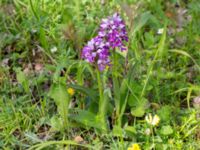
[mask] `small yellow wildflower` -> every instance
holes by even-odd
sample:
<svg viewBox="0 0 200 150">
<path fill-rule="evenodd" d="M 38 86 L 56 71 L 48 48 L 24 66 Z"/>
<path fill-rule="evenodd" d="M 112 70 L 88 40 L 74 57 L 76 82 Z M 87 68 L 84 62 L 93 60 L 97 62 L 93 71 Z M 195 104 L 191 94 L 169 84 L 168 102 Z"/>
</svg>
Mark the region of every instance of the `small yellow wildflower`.
<svg viewBox="0 0 200 150">
<path fill-rule="evenodd" d="M 154 115 L 153 118 L 151 114 L 148 114 L 145 118 L 146 122 L 151 125 L 154 126 L 158 125 L 160 121 L 160 119 L 158 115 Z"/>
<path fill-rule="evenodd" d="M 108 64 L 107 66 L 106 64 L 106 70 L 110 69 L 109 68 Z"/>
<path fill-rule="evenodd" d="M 136 143 L 135 144 L 131 144 L 133 145 L 127 149 L 129 150 L 141 150 L 140 146 Z"/>
<path fill-rule="evenodd" d="M 67 91 L 71 97 L 72 96 L 73 96 L 75 92 L 76 91 L 72 88 L 68 88 Z"/>
</svg>

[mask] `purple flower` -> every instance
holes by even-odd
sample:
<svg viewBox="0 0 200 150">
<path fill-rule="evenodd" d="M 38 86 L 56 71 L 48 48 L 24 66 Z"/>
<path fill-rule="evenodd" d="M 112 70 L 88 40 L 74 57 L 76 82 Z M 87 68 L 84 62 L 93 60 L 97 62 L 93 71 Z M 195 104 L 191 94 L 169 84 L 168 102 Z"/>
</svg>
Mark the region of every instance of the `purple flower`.
<svg viewBox="0 0 200 150">
<path fill-rule="evenodd" d="M 107 17 L 109 18 L 103 19 L 102 20 L 102 24 L 101 22 L 100 29 L 98 35 L 104 39 L 109 43 L 111 48 L 115 48 L 118 47 L 122 51 L 126 50 L 126 48 L 124 44 L 124 41 L 128 42 L 128 38 L 125 24 L 121 18 L 120 18 L 119 14 L 116 13 L 112 16 Z"/>
<path fill-rule="evenodd" d="M 110 57 L 109 48 L 108 42 L 107 44 L 101 37 L 98 36 L 90 40 L 87 44 L 83 49 L 82 51 L 82 55 L 81 57 L 90 63 L 92 63 L 96 62 L 96 64 L 97 64 L 100 71 L 102 71 L 104 70 L 106 66 L 110 66 L 110 62 L 109 55 Z"/>
<path fill-rule="evenodd" d="M 107 67 L 105 66 L 110 66 L 110 49 L 118 48 L 122 51 L 128 50 L 127 49 L 124 44 L 125 41 L 128 42 L 128 38 L 125 24 L 121 18 L 120 18 L 119 14 L 115 13 L 114 15 L 102 20 L 98 34 L 99 35 L 89 41 L 85 47 L 83 48 L 81 57 L 90 63 L 94 63 L 97 65 L 98 65 L 99 70 L 102 71 Z"/>
</svg>

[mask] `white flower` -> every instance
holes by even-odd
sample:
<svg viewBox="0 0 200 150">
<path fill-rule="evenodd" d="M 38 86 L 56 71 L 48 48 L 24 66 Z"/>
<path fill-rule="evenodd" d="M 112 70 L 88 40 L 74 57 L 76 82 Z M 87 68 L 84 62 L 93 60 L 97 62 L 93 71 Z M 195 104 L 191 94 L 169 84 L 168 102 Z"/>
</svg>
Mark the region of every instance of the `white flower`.
<svg viewBox="0 0 200 150">
<path fill-rule="evenodd" d="M 157 34 L 162 34 L 164 30 L 165 29 L 162 28 L 158 29 Z"/>
<path fill-rule="evenodd" d="M 36 29 L 32 29 L 31 31 L 32 33 L 36 33 L 38 31 Z"/>
<path fill-rule="evenodd" d="M 158 125 L 160 121 L 160 119 L 158 115 L 154 115 L 153 118 L 151 114 L 148 114 L 145 118 L 146 122 L 151 125 L 154 126 Z"/>
<path fill-rule="evenodd" d="M 158 115 L 156 115 L 153 117 L 152 124 L 153 126 L 158 125 L 160 121 L 160 119 Z"/>
<path fill-rule="evenodd" d="M 153 115 L 149 114 L 145 116 L 145 119 L 148 124 L 151 124 L 152 122 L 152 116 Z"/>
<path fill-rule="evenodd" d="M 55 53 L 57 51 L 57 47 L 53 47 L 53 49 L 52 47 L 50 51 L 53 53 Z"/>
<path fill-rule="evenodd" d="M 145 131 L 145 133 L 146 135 L 150 135 L 151 131 L 148 127 Z"/>
</svg>

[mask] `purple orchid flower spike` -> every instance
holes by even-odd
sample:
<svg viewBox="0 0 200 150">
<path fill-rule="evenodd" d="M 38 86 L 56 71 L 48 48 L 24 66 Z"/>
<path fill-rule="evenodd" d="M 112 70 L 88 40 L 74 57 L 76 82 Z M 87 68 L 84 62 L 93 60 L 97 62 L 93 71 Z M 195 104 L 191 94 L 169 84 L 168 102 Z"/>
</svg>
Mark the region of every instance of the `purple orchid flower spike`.
<svg viewBox="0 0 200 150">
<path fill-rule="evenodd" d="M 83 49 L 82 52 L 82 58 L 86 60 L 88 62 L 92 64 L 92 63 L 96 63 L 97 64 L 100 71 L 103 71 L 108 65 L 109 67 L 111 63 L 110 58 L 110 50 L 115 48 L 119 48 L 122 51 L 128 50 L 127 49 L 124 44 L 124 42 L 128 42 L 128 38 L 125 24 L 119 15 L 120 14 L 115 13 L 114 15 L 102 20 L 98 34 L 99 35 L 92 39 L 91 39 Z"/>
<path fill-rule="evenodd" d="M 96 61 L 96 65 L 97 64 L 100 71 L 102 71 L 107 67 L 105 66 L 110 66 L 109 51 L 109 47 L 108 43 L 104 43 L 106 42 L 100 37 L 98 36 L 94 38 L 89 41 L 87 45 L 83 48 L 82 53 L 82 58 L 89 62 L 90 63 L 95 63 Z"/>
<path fill-rule="evenodd" d="M 122 51 L 126 50 L 124 43 L 124 41 L 128 42 L 128 38 L 125 24 L 119 15 L 119 14 L 116 13 L 112 16 L 107 17 L 109 18 L 103 19 L 102 20 L 102 24 L 101 22 L 100 29 L 98 35 L 106 40 L 110 45 L 110 47 L 114 49 L 114 48 L 118 47 Z"/>
</svg>

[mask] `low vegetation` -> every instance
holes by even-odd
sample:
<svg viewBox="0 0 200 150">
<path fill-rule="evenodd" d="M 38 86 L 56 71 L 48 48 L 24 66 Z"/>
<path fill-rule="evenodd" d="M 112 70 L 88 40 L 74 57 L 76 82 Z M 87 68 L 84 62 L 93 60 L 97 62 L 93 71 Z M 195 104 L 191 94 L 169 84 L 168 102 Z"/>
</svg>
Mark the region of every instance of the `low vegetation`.
<svg viewBox="0 0 200 150">
<path fill-rule="evenodd" d="M 200 150 L 200 17 L 200 0 L 139 0 L 76 0 L 72 1 L 58 0 L 0 0 L 0 6 L 0 142 L 0 148 L 5 150 L 14 149 L 28 149 L 33 150 L 38 149 L 89 149 L 102 150 L 106 149 L 119 150 Z"/>
</svg>

